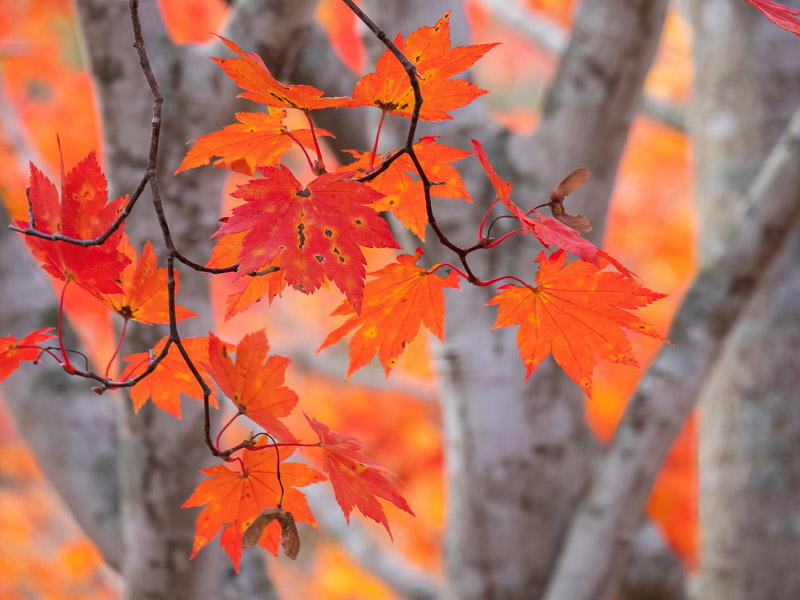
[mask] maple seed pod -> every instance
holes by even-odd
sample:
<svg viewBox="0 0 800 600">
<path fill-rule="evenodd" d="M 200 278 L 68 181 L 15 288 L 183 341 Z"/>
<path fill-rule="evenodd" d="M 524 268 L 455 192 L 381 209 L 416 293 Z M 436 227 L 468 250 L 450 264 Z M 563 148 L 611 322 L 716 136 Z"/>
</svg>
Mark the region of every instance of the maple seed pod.
<svg viewBox="0 0 800 600">
<path fill-rule="evenodd" d="M 590 175 L 589 169 L 584 167 L 573 171 L 552 190 L 549 204 L 553 218 L 574 229 L 583 233 L 587 233 L 592 230 L 592 226 L 588 220 L 581 215 L 571 215 L 565 212 L 563 206 L 563 202 L 567 195 L 575 191 L 584 185 L 588 179 Z"/>
<path fill-rule="evenodd" d="M 287 557 L 293 560 L 297 557 L 300 547 L 300 541 L 293 515 L 289 511 L 275 507 L 267 507 L 259 514 L 245 531 L 242 538 L 242 547 L 246 549 L 255 546 L 259 541 L 265 529 L 273 520 L 277 519 L 281 527 L 281 544 Z"/>
</svg>

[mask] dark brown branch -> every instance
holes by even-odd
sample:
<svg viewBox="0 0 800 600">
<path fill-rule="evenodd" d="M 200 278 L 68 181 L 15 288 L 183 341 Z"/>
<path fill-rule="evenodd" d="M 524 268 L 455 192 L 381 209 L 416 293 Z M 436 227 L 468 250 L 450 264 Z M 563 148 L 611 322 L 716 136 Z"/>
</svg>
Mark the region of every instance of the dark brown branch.
<svg viewBox="0 0 800 600">
<path fill-rule="evenodd" d="M 7 226 L 11 230 L 26 235 L 50 241 L 62 242 L 85 247 L 101 245 L 107 241 L 122 225 L 130 214 L 132 210 L 145 188 L 153 173 L 148 168 L 136 189 L 116 220 L 112 223 L 106 231 L 98 237 L 86 240 L 68 237 L 58 233 L 49 234 L 36 230 L 32 208 L 29 200 L 29 223 L 27 228 L 23 229 L 12 225 Z M 153 122 L 153 129 L 157 129 L 156 124 Z M 158 130 L 153 133 L 158 136 Z M 154 142 L 151 136 L 151 144 Z M 159 143 L 156 138 L 155 143 Z"/>
<path fill-rule="evenodd" d="M 351 0 L 342 0 L 392 53 L 404 67 L 414 94 L 415 101 L 404 147 L 389 159 L 392 163 L 403 153 L 408 153 L 423 184 L 428 221 L 440 243 L 455 253 L 459 259 L 469 277 L 469 282 L 474 284 L 481 281 L 473 273 L 467 260 L 467 252 L 452 242 L 439 228 L 433 211 L 430 190 L 433 184 L 426 173 L 414 150 L 414 140 L 423 101 L 418 79 L 421 77 L 413 63 L 405 56 L 388 36 Z M 381 165 L 384 171 L 390 165 Z M 371 178 L 377 176 L 379 173 L 371 174 Z"/>
</svg>

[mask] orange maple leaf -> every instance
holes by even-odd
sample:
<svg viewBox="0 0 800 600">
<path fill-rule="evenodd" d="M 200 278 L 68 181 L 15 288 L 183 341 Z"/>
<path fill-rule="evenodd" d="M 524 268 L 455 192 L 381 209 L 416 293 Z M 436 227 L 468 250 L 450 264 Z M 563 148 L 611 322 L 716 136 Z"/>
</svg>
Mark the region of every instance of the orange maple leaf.
<svg viewBox="0 0 800 600">
<path fill-rule="evenodd" d="M 240 276 L 269 264 L 280 254 L 280 265 L 289 284 L 305 293 L 313 293 L 327 278 L 333 281 L 359 313 L 361 309 L 366 263 L 360 246 L 399 248 L 386 223 L 370 206 L 381 196 L 365 184 L 347 180 L 354 172 L 325 173 L 303 187 L 286 166 L 259 168 L 265 179 L 253 180 L 239 187 L 232 195 L 245 200 L 244 204 L 233 209 L 233 214 L 213 236 L 246 232 L 238 258 Z"/>
<path fill-rule="evenodd" d="M 344 324 L 329 334 L 318 350 L 319 351 L 335 343 L 352 330 L 358 329 L 350 343 L 350 361 L 347 377 L 366 364 L 378 353 L 387 376 L 406 346 L 416 337 L 421 323 L 442 341 L 444 330 L 445 299 L 443 288 L 459 288 L 459 280 L 454 272 L 444 278 L 429 272 L 415 264 L 423 252 L 418 249 L 415 255 L 400 255 L 396 262 L 372 274 L 378 278 L 367 283 L 365 289 L 364 306 L 360 315 L 354 315 L 352 307 L 345 301 L 331 314 L 336 315 L 352 315 Z"/>
<path fill-rule="evenodd" d="M 361 104 L 348 97 L 333 97 L 323 98 L 323 92 L 309 85 L 285 85 L 276 80 L 271 74 L 261 58 L 254 52 L 245 52 L 233 42 L 222 37 L 218 36 L 229 49 L 240 57 L 227 59 L 212 58 L 237 85 L 246 91 L 238 96 L 266 105 L 282 108 L 293 108 L 307 111 L 315 109 L 356 106 Z"/>
<path fill-rule="evenodd" d="M 323 452 L 323 470 L 329 477 L 337 500 L 348 523 L 353 507 L 357 507 L 362 514 L 383 525 L 391 537 L 388 521 L 378 498 L 384 499 L 412 515 L 414 514 L 407 502 L 397 490 L 393 481 L 397 478 L 394 474 L 360 452 L 361 444 L 357 439 L 330 430 L 328 426 L 306 415 L 309 424 L 319 437 Z"/>
<path fill-rule="evenodd" d="M 771 21 L 779 27 L 800 36 L 800 20 L 797 19 L 800 17 L 800 10 L 790 8 L 782 4 L 769 0 L 745 0 L 754 7 L 765 15 Z"/>
<path fill-rule="evenodd" d="M 526 380 L 551 351 L 555 360 L 572 379 L 590 396 L 592 373 L 597 357 L 616 363 L 638 366 L 625 330 L 636 331 L 657 339 L 664 340 L 650 325 L 626 311 L 646 305 L 666 296 L 638 285 L 631 279 L 614 272 L 600 272 L 599 268 L 587 262 L 576 261 L 565 266 L 567 253 L 561 249 L 548 257 L 542 251 L 537 259 L 540 265 L 536 278 L 536 286 L 525 287 L 514 284 L 502 286 L 499 293 L 486 304 L 498 306 L 498 317 L 493 329 L 520 324 L 517 336 L 517 344 L 526 369 Z"/>
<path fill-rule="evenodd" d="M 60 195 L 50 180 L 31 163 L 29 198 L 35 227 L 38 231 L 49 234 L 60 233 L 68 237 L 80 239 L 91 239 L 104 233 L 117 217 L 128 200 L 126 195 L 108 203 L 107 184 L 93 151 L 64 176 L 63 159 L 61 165 L 61 190 Z M 73 280 L 92 294 L 120 292 L 119 275 L 130 260 L 117 249 L 122 235 L 122 226 L 103 245 L 86 247 L 25 236 L 25 242 L 46 271 L 58 280 L 65 281 Z M 22 228 L 27 227 L 29 223 L 16 220 L 15 225 Z"/>
<path fill-rule="evenodd" d="M 257 451 L 244 451 L 241 457 L 244 472 L 221 465 L 201 470 L 199 472 L 212 478 L 200 483 L 181 508 L 205 506 L 197 517 L 196 530 L 191 558 L 195 556 L 217 533 L 222 528 L 220 543 L 230 557 L 237 573 L 242 553 L 242 534 L 265 507 L 279 506 L 292 513 L 295 521 L 303 521 L 316 526 L 314 518 L 306 502 L 305 495 L 295 488 L 325 480 L 325 475 L 300 463 L 280 463 L 278 480 L 278 463 L 288 457 L 292 452 L 281 452 L 279 457 L 276 447 L 270 447 Z M 276 554 L 280 536 L 280 526 L 275 522 L 269 525 L 260 540 L 260 544 L 271 552 Z"/>
<path fill-rule="evenodd" d="M 146 242 L 140 258 L 132 244 L 128 241 L 127 236 L 123 236 L 119 249 L 131 261 L 121 273 L 120 282 L 123 292 L 116 294 L 103 294 L 99 297 L 109 308 L 124 318 L 148 324 L 169 323 L 167 279 L 167 269 L 156 267 L 156 257 L 150 241 Z M 176 316 L 178 321 L 198 316 L 189 309 L 176 305 Z M 176 295 L 179 290 L 179 273 L 175 271 Z"/>
<path fill-rule="evenodd" d="M 134 408 L 137 413 L 149 398 L 159 408 L 180 419 L 181 415 L 181 394 L 203 401 L 202 389 L 194 376 L 189 370 L 177 347 L 172 344 L 167 355 L 159 364 L 154 371 L 131 388 L 130 393 Z M 201 375 L 209 382 L 210 378 L 208 370 L 209 339 L 203 337 L 181 339 L 183 344 Z M 146 369 L 150 359 L 150 353 L 135 353 L 123 358 L 129 363 L 121 376 L 122 381 L 132 378 Z M 167 338 L 162 338 L 153 349 L 153 355 L 157 356 L 164 347 Z M 213 386 L 210 401 L 212 406 L 218 407 Z"/>
<path fill-rule="evenodd" d="M 474 84 L 463 79 L 449 79 L 455 75 L 469 68 L 488 51 L 498 44 L 484 44 L 450 48 L 450 10 L 432 27 L 423 27 L 411 34 L 405 42 L 401 34 L 395 38 L 394 43 L 416 67 L 421 77 L 419 83 L 424 102 L 419 116 L 423 120 L 440 120 L 453 119 L 447 112 L 466 105 L 487 92 Z M 367 104 L 376 106 L 387 112 L 411 117 L 414 106 L 414 94 L 407 75 L 402 65 L 392 53 L 387 49 L 376 64 L 376 72 L 365 75 L 355 86 L 353 97 Z"/>
<path fill-rule="evenodd" d="M 425 228 L 428 222 L 428 218 L 423 185 L 417 176 L 417 171 L 410 157 L 406 153 L 392 163 L 388 169 L 366 183 L 384 196 L 372 206 L 379 212 L 392 211 L 397 218 L 421 240 L 425 241 Z M 451 163 L 469 156 L 469 152 L 436 143 L 435 136 L 426 136 L 414 145 L 414 149 L 430 180 L 440 182 L 431 188 L 431 196 L 442 198 L 460 198 L 468 202 L 472 201 L 458 171 Z M 372 162 L 371 153 L 362 153 L 355 151 L 349 151 L 357 160 L 341 169 L 366 173 L 372 170 Z M 378 155 L 375 161 L 378 165 L 386 156 Z"/>
<path fill-rule="evenodd" d="M 309 148 L 314 148 L 313 134 L 310 129 L 289 130 L 283 123 L 287 111 L 270 108 L 267 113 L 237 113 L 236 117 L 239 123 L 228 125 L 222 129 L 200 137 L 195 140 L 175 174 L 206 164 L 215 157 L 214 166 L 223 167 L 252 176 L 257 166 L 273 166 L 278 164 L 281 158 L 294 142 Z M 317 136 L 333 136 L 328 132 L 322 129 L 314 129 Z"/>
<path fill-rule="evenodd" d="M 224 317 L 225 321 L 246 310 L 266 296 L 270 305 L 276 295 L 280 295 L 286 286 L 286 281 L 283 270 L 279 270 L 257 276 L 241 276 L 231 284 L 239 290 L 227 296 Z M 224 268 L 236 263 L 246 232 L 224 235 L 219 237 L 206 266 Z M 264 272 L 270 267 L 280 267 L 280 252 L 271 262 L 260 267 L 256 272 Z"/>
<path fill-rule="evenodd" d="M 0 338 L 0 381 L 2 381 L 12 374 L 19 366 L 22 361 L 34 361 L 38 359 L 42 352 L 38 345 L 54 337 L 50 332 L 52 328 L 45 328 L 33 332 L 18 340 L 11 335 L 4 338 Z"/>
<path fill-rule="evenodd" d="M 286 369 L 291 360 L 285 357 L 276 355 L 268 357 L 269 345 L 265 332 L 262 330 L 246 335 L 236 347 L 224 344 L 212 334 L 209 334 L 209 372 L 221 390 L 234 404 L 240 412 L 263 427 L 267 432 L 284 442 L 293 442 L 297 440 L 285 425 L 277 419 L 288 416 L 298 401 L 298 397 L 292 390 L 283 385 Z M 229 354 L 235 352 L 236 358 L 235 365 Z"/>
</svg>

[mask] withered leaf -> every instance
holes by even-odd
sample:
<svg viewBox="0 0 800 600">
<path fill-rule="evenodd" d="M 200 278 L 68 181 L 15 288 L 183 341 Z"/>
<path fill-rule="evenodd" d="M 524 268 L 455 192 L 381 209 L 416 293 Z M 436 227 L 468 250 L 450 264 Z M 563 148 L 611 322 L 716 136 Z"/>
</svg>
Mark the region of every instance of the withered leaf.
<svg viewBox="0 0 800 600">
<path fill-rule="evenodd" d="M 583 186 L 589 178 L 590 172 L 588 168 L 583 167 L 575 170 L 568 175 L 552 190 L 549 204 L 553 217 L 569 227 L 574 229 L 583 233 L 587 233 L 592 230 L 592 226 L 586 217 L 579 215 L 570 215 L 564 211 L 563 203 L 566 196 Z"/>
</svg>

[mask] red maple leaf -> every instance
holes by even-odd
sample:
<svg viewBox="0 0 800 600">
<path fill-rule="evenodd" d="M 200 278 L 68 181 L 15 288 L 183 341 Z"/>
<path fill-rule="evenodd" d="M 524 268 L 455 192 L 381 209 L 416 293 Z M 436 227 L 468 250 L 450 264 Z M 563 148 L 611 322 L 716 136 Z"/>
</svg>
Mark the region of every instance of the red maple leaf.
<svg viewBox="0 0 800 600">
<path fill-rule="evenodd" d="M 399 248 L 385 223 L 370 205 L 380 198 L 379 194 L 365 184 L 347 179 L 355 174 L 351 172 L 325 173 L 304 187 L 285 166 L 259 168 L 265 179 L 251 181 L 240 187 L 232 196 L 244 199 L 246 203 L 233 209 L 233 214 L 214 235 L 218 236 L 246 232 L 238 258 L 240 274 L 255 271 L 272 262 L 280 253 L 280 265 L 289 284 L 305 293 L 313 293 L 328 277 L 342 291 L 359 313 L 361 308 L 366 263 L 360 246 Z"/>
<path fill-rule="evenodd" d="M 120 277 L 121 293 L 100 295 L 100 299 L 111 309 L 124 318 L 148 324 L 169 323 L 167 279 L 167 269 L 156 267 L 156 257 L 151 243 L 147 240 L 140 258 L 133 246 L 124 235 L 119 249 L 131 261 L 122 272 Z M 176 304 L 176 316 L 178 321 L 197 316 L 194 312 Z M 179 273 L 175 271 L 176 295 L 179 290 Z"/>
<path fill-rule="evenodd" d="M 229 49 L 240 57 L 227 59 L 212 58 L 237 85 L 246 91 L 238 96 L 266 105 L 282 108 L 293 108 L 305 111 L 324 108 L 356 106 L 361 104 L 348 97 L 333 97 L 323 98 L 323 92 L 309 85 L 285 85 L 276 80 L 271 74 L 261 58 L 254 52 L 245 52 L 233 42 L 222 37 L 218 36 Z"/>
<path fill-rule="evenodd" d="M 565 266 L 566 254 L 562 249 L 547 257 L 542 251 L 537 259 L 540 265 L 535 286 L 524 287 L 514 284 L 502 286 L 498 294 L 486 304 L 498 306 L 498 317 L 493 329 L 520 324 L 517 336 L 517 344 L 526 369 L 526 379 L 550 353 L 568 375 L 591 397 L 591 377 L 597 357 L 616 363 L 638 366 L 625 330 L 636 331 L 657 339 L 663 339 L 650 325 L 626 311 L 646 305 L 665 296 L 636 284 L 633 280 L 615 272 L 602 272 L 595 266 L 585 261 L 575 261 Z"/>
<path fill-rule="evenodd" d="M 496 193 L 496 198 L 495 202 L 500 201 L 510 210 L 514 210 L 516 206 L 510 199 L 510 193 L 512 188 L 511 184 L 498 176 L 493 166 L 479 142 L 473 138 L 471 140 L 475 154 L 488 176 Z"/>
<path fill-rule="evenodd" d="M 391 537 L 388 521 L 378 498 L 383 498 L 410 514 L 414 514 L 406 501 L 397 490 L 393 481 L 397 477 L 360 452 L 361 444 L 357 439 L 340 433 L 331 431 L 327 425 L 306 416 L 310 425 L 319 437 L 323 452 L 323 469 L 330 479 L 337 500 L 348 523 L 353 507 L 357 507 L 362 514 L 383 525 Z"/>
<path fill-rule="evenodd" d="M 18 340 L 11 335 L 4 338 L 0 338 L 0 381 L 2 381 L 12 374 L 19 366 L 22 361 L 36 361 L 41 354 L 41 350 L 38 345 L 56 336 L 50 333 L 51 328 L 45 328 L 33 332 Z"/>
<path fill-rule="evenodd" d="M 117 217 L 128 200 L 126 195 L 108 203 L 106 180 L 93 151 L 64 177 L 63 159 L 61 165 L 61 190 L 60 195 L 51 181 L 31 163 L 29 197 L 35 227 L 38 231 L 49 234 L 60 233 L 67 237 L 82 239 L 91 239 L 104 233 Z M 54 241 L 45 240 L 31 236 L 25 236 L 25 242 L 46 271 L 58 280 L 65 281 L 73 280 L 92 294 L 120 292 L 119 276 L 123 269 L 130 261 L 118 248 L 123 231 L 121 226 L 103 245 L 86 247 Z M 30 224 L 17 220 L 14 225 L 25 229 Z"/>
<path fill-rule="evenodd" d="M 450 13 L 449 11 L 432 27 L 423 27 L 411 34 L 405 42 L 401 34 L 396 37 L 394 43 L 416 67 L 421 77 L 419 84 L 424 101 L 419 117 L 424 120 L 438 120 L 453 119 L 447 112 L 466 105 L 487 92 L 463 79 L 450 79 L 455 75 L 469 68 L 496 44 L 484 44 L 450 48 Z M 355 86 L 354 97 L 364 103 L 376 106 L 387 112 L 410 117 L 414 106 L 414 94 L 405 70 L 395 56 L 387 49 L 376 64 L 376 72 L 365 75 Z"/>
<path fill-rule="evenodd" d="M 750 4 L 765 15 L 771 21 L 779 27 L 800 36 L 800 20 L 797 18 L 800 17 L 800 10 L 790 8 L 782 4 L 769 0 L 745 0 Z"/>
<path fill-rule="evenodd" d="M 313 134 L 310 129 L 289 130 L 283 123 L 287 111 L 269 108 L 268 113 L 237 113 L 236 117 L 239 123 L 228 125 L 220 130 L 197 138 L 175 173 L 207 164 L 215 157 L 214 166 L 223 167 L 252 176 L 257 166 L 273 166 L 278 164 L 281 158 L 293 143 L 298 143 L 307 148 L 314 148 Z M 314 129 L 317 136 L 333 136 L 328 132 L 321 129 Z"/>
<path fill-rule="evenodd" d="M 297 440 L 288 429 L 279 419 L 288 416 L 298 401 L 297 394 L 283 384 L 286 369 L 290 362 L 288 358 L 275 355 L 268 357 L 269 345 L 265 332 L 260 331 L 246 335 L 236 347 L 224 344 L 212 334 L 209 334 L 209 372 L 221 390 L 234 404 L 240 412 L 263 427 L 267 432 L 284 442 L 293 442 Z M 235 365 L 231 358 L 230 353 L 235 353 L 236 359 Z"/>
<path fill-rule="evenodd" d="M 181 394 L 203 401 L 202 389 L 186 364 L 176 345 L 172 344 L 167 355 L 158 365 L 155 370 L 131 388 L 130 394 L 136 413 L 150 399 L 159 408 L 180 419 L 181 415 Z M 184 347 L 192 358 L 195 366 L 207 382 L 211 379 L 207 368 L 209 340 L 203 337 L 181 339 Z M 121 376 L 122 381 L 132 378 L 146 370 L 150 360 L 150 353 L 135 353 L 123 358 L 129 363 Z M 153 355 L 158 357 L 168 338 L 162 338 L 153 349 Z M 217 403 L 213 386 L 209 404 L 216 407 Z"/>
<path fill-rule="evenodd" d="M 366 183 L 384 196 L 372 206 L 379 212 L 390 211 L 409 229 L 423 241 L 425 240 L 425 230 L 428 220 L 424 189 L 410 155 L 405 154 L 393 162 L 388 169 Z M 472 201 L 458 171 L 451 163 L 469 156 L 468 152 L 436 143 L 435 136 L 422 137 L 414 147 L 417 157 L 424 166 L 429 179 L 440 183 L 431 187 L 431 196 L 442 198 L 460 198 L 468 202 Z M 341 169 L 351 171 L 355 170 L 366 173 L 372 170 L 372 164 L 379 164 L 386 156 L 377 155 L 374 162 L 370 153 L 362 153 L 355 151 L 349 151 L 357 160 Z"/>
<path fill-rule="evenodd" d="M 496 202 L 501 201 L 520 222 L 522 234 L 530 233 L 546 246 L 554 246 L 563 249 L 600 268 L 611 264 L 627 277 L 633 278 L 634 274 L 610 255 L 579 235 L 579 232 L 562 222 L 544 216 L 532 209 L 526 211 L 518 207 L 510 198 L 511 185 L 497 175 L 479 142 L 473 139 L 472 142 L 475 153 L 488 176 L 496 192 Z M 588 221 L 579 215 L 567 215 L 576 224 L 588 227 Z M 579 170 L 572 173 L 558 186 L 554 192 L 575 174 L 583 170 Z M 563 194 L 557 205 L 563 216 Z M 588 177 L 588 168 L 584 174 Z"/>
<path fill-rule="evenodd" d="M 571 253 L 579 258 L 596 266 L 602 268 L 611 263 L 618 271 L 627 277 L 634 278 L 635 274 L 610 255 L 582 237 L 576 230 L 554 219 L 549 218 L 533 210 L 526 213 L 521 209 L 515 207 L 514 211 L 522 226 L 522 230 L 524 234 L 530 233 L 546 246 L 555 246 Z"/>
<path fill-rule="evenodd" d="M 443 278 L 415 265 L 423 251 L 418 249 L 415 255 L 400 255 L 396 262 L 372 274 L 378 278 L 366 284 L 363 309 L 360 315 L 354 315 L 351 305 L 345 301 L 331 314 L 336 315 L 352 315 L 344 324 L 328 335 L 317 352 L 335 343 L 352 330 L 358 329 L 350 343 L 350 361 L 347 377 L 366 364 L 378 353 L 387 376 L 406 346 L 416 337 L 421 323 L 442 341 L 444 330 L 445 299 L 442 289 L 459 287 L 458 277 L 454 272 Z"/>
<path fill-rule="evenodd" d="M 197 517 L 196 530 L 191 558 L 195 556 L 217 533 L 222 528 L 220 543 L 230 557 L 237 573 L 242 553 L 242 534 L 264 508 L 278 506 L 292 513 L 295 521 L 303 521 L 316 526 L 314 518 L 306 502 L 305 495 L 295 488 L 325 480 L 324 474 L 302 464 L 280 462 L 280 476 L 278 480 L 278 454 L 276 448 L 266 448 L 258 451 L 244 451 L 241 457 L 244 472 L 221 465 L 201 470 L 199 472 L 212 478 L 200 483 L 181 508 L 205 506 Z M 276 522 L 269 525 L 260 540 L 260 544 L 271 552 L 276 554 L 280 537 L 280 528 Z M 292 452 L 280 452 L 280 461 L 285 460 Z"/>
</svg>

